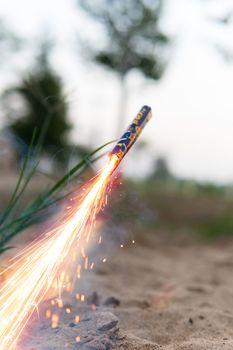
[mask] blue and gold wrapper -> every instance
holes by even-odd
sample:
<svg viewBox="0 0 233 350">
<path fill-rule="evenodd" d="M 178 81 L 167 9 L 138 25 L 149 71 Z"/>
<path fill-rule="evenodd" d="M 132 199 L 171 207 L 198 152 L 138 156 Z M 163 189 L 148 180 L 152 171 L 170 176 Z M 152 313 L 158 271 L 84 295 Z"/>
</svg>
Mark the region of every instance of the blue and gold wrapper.
<svg viewBox="0 0 233 350">
<path fill-rule="evenodd" d="M 148 106 L 143 106 L 139 113 L 137 115 L 129 126 L 126 131 L 122 136 L 117 142 L 117 143 L 113 149 L 109 154 L 109 156 L 116 155 L 119 161 L 119 162 L 123 159 L 127 152 L 128 152 L 139 136 L 147 122 L 149 121 L 152 116 L 152 111 L 150 107 Z"/>
</svg>

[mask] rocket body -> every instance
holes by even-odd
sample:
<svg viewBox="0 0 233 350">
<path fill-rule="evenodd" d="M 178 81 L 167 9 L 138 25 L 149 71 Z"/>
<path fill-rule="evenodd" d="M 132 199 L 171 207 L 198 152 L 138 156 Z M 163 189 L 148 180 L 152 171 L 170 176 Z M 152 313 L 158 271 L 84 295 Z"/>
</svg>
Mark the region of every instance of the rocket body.
<svg viewBox="0 0 233 350">
<path fill-rule="evenodd" d="M 149 121 L 152 116 L 152 112 L 150 107 L 148 106 L 143 106 L 140 111 L 134 119 L 120 139 L 118 140 L 116 144 L 112 150 L 109 154 L 109 156 L 115 155 L 118 159 L 119 161 L 117 165 L 117 167 L 126 154 L 128 152 L 139 136 L 147 122 Z"/>
</svg>

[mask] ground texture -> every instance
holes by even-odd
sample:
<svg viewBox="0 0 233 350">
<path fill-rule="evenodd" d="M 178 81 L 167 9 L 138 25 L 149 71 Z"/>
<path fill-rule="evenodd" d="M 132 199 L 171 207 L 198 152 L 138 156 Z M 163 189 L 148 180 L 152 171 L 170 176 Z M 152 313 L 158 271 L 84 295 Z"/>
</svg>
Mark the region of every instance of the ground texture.
<svg viewBox="0 0 233 350">
<path fill-rule="evenodd" d="M 111 247 L 111 253 L 106 264 L 99 264 L 94 272 L 87 277 L 86 284 L 88 297 L 86 302 L 79 306 L 74 300 L 66 299 L 72 310 L 72 315 L 62 314 L 58 329 L 51 329 L 48 321 L 43 319 L 32 322 L 21 344 L 21 350 L 56 350 L 65 348 L 91 350 L 123 349 L 136 350 L 206 350 L 233 349 L 233 279 L 232 275 L 233 265 L 233 241 L 228 240 L 211 243 L 199 242 L 188 238 L 186 234 L 178 235 L 156 230 L 138 235 L 136 244 L 121 248 Z M 75 313 L 79 313 L 80 321 L 77 325 L 72 321 Z M 96 312 L 91 310 L 91 303 L 97 304 Z M 42 311 L 46 309 L 49 300 L 42 307 Z M 80 342 L 74 340 L 79 334 Z"/>
</svg>

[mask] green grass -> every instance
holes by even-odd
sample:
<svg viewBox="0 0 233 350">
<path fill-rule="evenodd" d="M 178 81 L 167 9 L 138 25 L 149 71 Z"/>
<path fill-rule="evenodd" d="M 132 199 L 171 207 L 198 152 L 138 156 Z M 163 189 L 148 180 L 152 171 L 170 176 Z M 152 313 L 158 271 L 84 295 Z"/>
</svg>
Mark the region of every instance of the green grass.
<svg viewBox="0 0 233 350">
<path fill-rule="evenodd" d="M 199 224 L 199 231 L 202 237 L 206 238 L 207 239 L 212 239 L 216 238 L 220 236 L 233 236 L 233 214 L 226 214 L 220 217 L 214 218 L 206 222 L 202 223 Z"/>
<path fill-rule="evenodd" d="M 32 138 L 29 149 L 24 161 L 14 190 L 8 204 L 0 217 L 0 254 L 11 247 L 8 246 L 10 240 L 15 236 L 32 225 L 42 221 L 48 216 L 44 214 L 45 210 L 53 206 L 69 195 L 72 195 L 69 193 L 63 193 L 67 186 L 72 180 L 77 180 L 84 171 L 87 168 L 102 156 L 104 154 L 98 155 L 99 152 L 116 140 L 108 142 L 99 147 L 86 156 L 63 176 L 56 181 L 53 185 L 34 199 L 18 214 L 18 206 L 31 180 L 36 173 L 38 168 L 39 161 L 32 164 L 31 159 L 33 156 L 33 145 L 35 137 L 35 133 L 34 132 Z"/>
<path fill-rule="evenodd" d="M 180 231 L 195 234 L 197 238 L 210 239 L 226 236 L 233 236 L 233 200 L 230 196 L 232 189 L 231 187 L 223 189 L 211 186 L 211 191 L 210 189 L 198 184 L 181 188 L 179 184 L 159 181 L 140 181 L 136 182 L 130 181 L 124 181 L 123 186 L 119 189 L 121 192 L 117 193 L 118 203 L 114 204 L 114 210 L 112 216 L 116 224 L 120 222 L 127 225 L 131 231 L 140 225 L 144 229 L 155 233 L 159 228 L 163 228 L 173 233 Z"/>
</svg>

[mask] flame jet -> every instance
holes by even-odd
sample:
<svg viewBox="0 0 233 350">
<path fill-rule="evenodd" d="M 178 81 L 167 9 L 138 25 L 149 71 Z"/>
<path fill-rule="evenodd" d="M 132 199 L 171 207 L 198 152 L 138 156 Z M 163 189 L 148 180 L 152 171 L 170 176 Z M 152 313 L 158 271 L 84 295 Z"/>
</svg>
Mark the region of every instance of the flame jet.
<svg viewBox="0 0 233 350">
<path fill-rule="evenodd" d="M 113 171 L 117 168 L 120 163 L 132 146 L 134 144 L 141 133 L 143 129 L 152 116 L 152 112 L 150 107 L 146 105 L 142 107 L 140 111 L 129 126 L 125 132 L 117 142 L 113 149 L 109 154 L 110 157 L 115 156 L 117 157 L 115 167 Z"/>
</svg>

